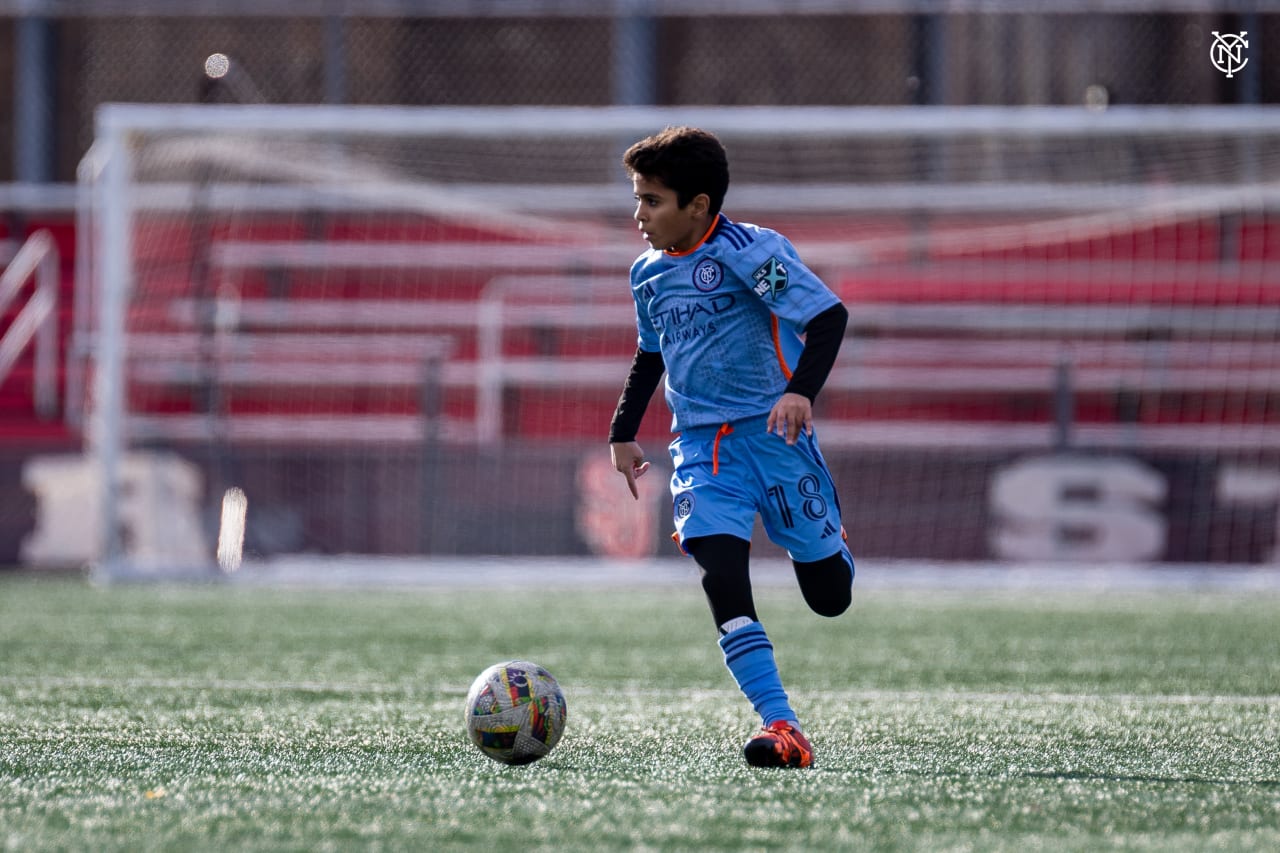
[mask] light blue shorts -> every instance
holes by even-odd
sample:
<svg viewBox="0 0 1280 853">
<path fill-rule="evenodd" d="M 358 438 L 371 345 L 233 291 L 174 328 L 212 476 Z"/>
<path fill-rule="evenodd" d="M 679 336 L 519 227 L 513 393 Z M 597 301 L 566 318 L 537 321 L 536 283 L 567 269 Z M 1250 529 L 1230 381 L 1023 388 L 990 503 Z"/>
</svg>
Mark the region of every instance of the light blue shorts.
<svg viewBox="0 0 1280 853">
<path fill-rule="evenodd" d="M 787 445 L 784 438 L 766 431 L 767 415 L 723 426 L 697 427 L 683 431 L 669 446 L 674 468 L 670 484 L 677 541 L 714 534 L 729 534 L 750 542 L 758 513 L 769 539 L 786 550 L 793 560 L 804 562 L 818 561 L 845 549 L 841 513 L 836 488 L 814 436 L 801 435 L 795 445 Z"/>
</svg>

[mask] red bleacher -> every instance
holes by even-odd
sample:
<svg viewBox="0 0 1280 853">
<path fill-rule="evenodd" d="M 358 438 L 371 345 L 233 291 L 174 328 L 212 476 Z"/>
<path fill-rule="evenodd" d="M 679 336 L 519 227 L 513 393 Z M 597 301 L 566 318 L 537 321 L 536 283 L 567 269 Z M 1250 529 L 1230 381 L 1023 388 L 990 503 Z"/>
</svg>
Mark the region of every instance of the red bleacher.
<svg viewBox="0 0 1280 853">
<path fill-rule="evenodd" d="M 36 414 L 34 394 L 35 361 L 33 347 L 27 347 L 19 356 L 10 372 L 0 382 L 0 442 L 23 446 L 65 445 L 76 439 L 60 416 L 42 418 Z M 0 270 L 6 269 L 8 263 L 28 238 L 39 231 L 46 231 L 52 236 L 57 249 L 61 274 L 56 318 L 60 350 L 64 350 L 71 331 L 74 290 L 75 229 L 72 217 L 68 214 L 46 216 L 21 222 L 0 216 Z M 9 329 L 30 296 L 34 285 L 28 280 L 18 295 L 0 315 L 0 334 Z M 59 353 L 58 398 L 62 397 L 65 379 L 64 360 Z"/>
<path fill-rule="evenodd" d="M 521 273 L 484 229 L 398 215 L 276 217 L 260 213 L 234 222 L 153 216 L 138 224 L 139 294 L 131 309 L 130 412 L 150 418 L 197 417 L 210 409 L 233 417 L 421 419 L 425 363 L 443 340 L 450 348 L 438 374 L 442 421 L 456 440 L 474 434 L 484 406 L 481 379 L 496 360 L 482 343 L 481 308 L 496 279 L 523 273 L 530 288 L 512 287 L 503 298 L 534 318 L 503 323 L 497 361 L 508 375 L 501 385 L 501 434 L 552 440 L 602 440 L 635 342 L 624 271 L 630 257 L 574 265 L 566 247 L 564 268 L 552 270 L 557 248 L 545 245 L 548 268 Z M 851 312 L 851 335 L 821 401 L 821 417 L 842 422 L 1051 423 L 1059 364 L 1068 363 L 1078 423 L 1275 423 L 1280 382 L 1280 286 L 1266 276 L 1265 264 L 1280 257 L 1280 222 L 1260 214 L 1244 220 L 1203 219 L 1099 234 L 1064 232 L 1062 239 L 968 245 L 956 235 L 975 233 L 973 222 L 941 219 L 930 222 L 923 243 L 917 221 L 805 219 L 775 224 L 801 246 L 837 247 L 851 238 L 878 250 L 868 265 L 811 262 L 839 293 Z M 31 414 L 29 353 L 0 387 L 5 439 L 66 436 L 60 423 L 41 423 Z M 48 226 L 57 238 L 63 271 L 59 329 L 68 340 L 73 295 L 74 227 L 70 217 L 26 224 L 24 234 Z M 554 288 L 539 296 L 538 275 L 585 283 L 599 323 L 572 317 L 574 302 Z M 666 409 L 656 402 L 645 426 L 645 440 L 666 439 Z M 287 261 L 293 249 L 334 252 L 332 263 Z M 212 327 L 198 320 L 216 301 L 227 314 Z M 996 235 L 1016 222 L 986 222 L 979 231 Z M 237 253 L 254 249 L 266 260 L 237 262 Z M 203 375 L 217 374 L 216 400 Z M 209 266 L 193 263 L 207 249 Z"/>
</svg>

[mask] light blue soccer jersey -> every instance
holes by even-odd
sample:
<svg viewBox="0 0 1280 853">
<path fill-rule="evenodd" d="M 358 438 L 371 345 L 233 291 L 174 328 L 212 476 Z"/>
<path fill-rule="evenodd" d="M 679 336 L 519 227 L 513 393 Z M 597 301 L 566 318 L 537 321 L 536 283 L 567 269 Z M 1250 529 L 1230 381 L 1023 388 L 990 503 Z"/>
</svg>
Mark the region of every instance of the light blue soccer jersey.
<svg viewBox="0 0 1280 853">
<path fill-rule="evenodd" d="M 665 398 L 673 414 L 672 432 L 724 423 L 768 413 L 783 392 L 804 346 L 799 333 L 816 315 L 838 303 L 838 297 L 800 261 L 792 244 L 776 231 L 749 224 L 732 222 L 721 213 L 710 235 L 691 251 L 677 255 L 652 248 L 637 259 L 631 269 L 631 285 L 636 308 L 639 349 L 662 353 L 666 369 Z"/>
</svg>

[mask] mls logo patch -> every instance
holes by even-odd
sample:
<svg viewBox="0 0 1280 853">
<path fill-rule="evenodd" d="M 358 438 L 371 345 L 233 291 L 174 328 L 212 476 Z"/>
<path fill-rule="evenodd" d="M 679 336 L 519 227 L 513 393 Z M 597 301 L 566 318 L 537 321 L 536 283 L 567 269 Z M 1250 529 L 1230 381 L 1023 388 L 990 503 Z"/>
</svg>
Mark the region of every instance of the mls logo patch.
<svg viewBox="0 0 1280 853">
<path fill-rule="evenodd" d="M 711 292 L 720 286 L 723 276 L 722 269 L 716 261 L 709 259 L 704 259 L 697 264 L 693 272 L 693 284 L 700 292 Z"/>
<path fill-rule="evenodd" d="M 676 496 L 674 503 L 674 517 L 678 521 L 688 518 L 692 513 L 694 505 L 694 496 L 690 493 L 686 492 Z"/>
<path fill-rule="evenodd" d="M 751 275 L 756 284 L 754 288 L 755 295 L 763 297 L 767 293 L 776 299 L 777 295 L 786 288 L 788 280 L 788 273 L 784 264 L 775 257 L 771 257 Z"/>
</svg>

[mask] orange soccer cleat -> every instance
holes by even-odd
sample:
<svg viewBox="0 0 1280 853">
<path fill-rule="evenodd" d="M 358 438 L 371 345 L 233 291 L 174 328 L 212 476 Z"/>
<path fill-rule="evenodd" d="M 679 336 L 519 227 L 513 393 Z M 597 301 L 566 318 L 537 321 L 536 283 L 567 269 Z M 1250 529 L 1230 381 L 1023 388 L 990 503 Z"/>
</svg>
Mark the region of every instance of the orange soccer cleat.
<svg viewBox="0 0 1280 853">
<path fill-rule="evenodd" d="M 785 721 L 777 721 L 766 726 L 744 746 L 744 756 L 749 765 L 757 767 L 790 767 L 803 768 L 811 766 L 813 759 L 813 751 L 810 743 L 803 733 L 797 728 Z"/>
</svg>

